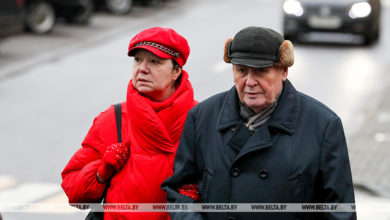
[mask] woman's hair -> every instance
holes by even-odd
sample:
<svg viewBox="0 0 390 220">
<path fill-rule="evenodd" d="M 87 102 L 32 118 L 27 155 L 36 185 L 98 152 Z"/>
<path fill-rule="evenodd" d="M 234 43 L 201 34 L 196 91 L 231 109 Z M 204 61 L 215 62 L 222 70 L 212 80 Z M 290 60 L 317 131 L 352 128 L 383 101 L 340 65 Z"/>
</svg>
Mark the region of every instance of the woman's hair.
<svg viewBox="0 0 390 220">
<path fill-rule="evenodd" d="M 176 69 L 181 68 L 179 64 L 173 59 L 170 60 L 172 60 L 173 68 L 174 69 Z M 178 87 L 181 81 L 182 74 L 180 74 L 178 78 L 177 78 L 175 82 L 175 86 Z"/>
<path fill-rule="evenodd" d="M 174 69 L 180 68 L 179 64 L 173 59 L 171 58 L 173 66 L 173 70 Z"/>
</svg>

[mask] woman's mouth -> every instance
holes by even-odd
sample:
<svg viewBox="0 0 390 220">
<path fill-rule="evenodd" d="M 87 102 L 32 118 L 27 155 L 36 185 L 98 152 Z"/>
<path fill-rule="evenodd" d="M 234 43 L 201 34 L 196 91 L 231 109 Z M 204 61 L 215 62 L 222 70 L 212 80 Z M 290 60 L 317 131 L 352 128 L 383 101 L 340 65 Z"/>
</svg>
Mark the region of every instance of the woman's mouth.
<svg viewBox="0 0 390 220">
<path fill-rule="evenodd" d="M 143 82 L 150 82 L 148 80 L 140 78 L 140 79 L 137 80 L 137 81 L 142 83 Z"/>
</svg>

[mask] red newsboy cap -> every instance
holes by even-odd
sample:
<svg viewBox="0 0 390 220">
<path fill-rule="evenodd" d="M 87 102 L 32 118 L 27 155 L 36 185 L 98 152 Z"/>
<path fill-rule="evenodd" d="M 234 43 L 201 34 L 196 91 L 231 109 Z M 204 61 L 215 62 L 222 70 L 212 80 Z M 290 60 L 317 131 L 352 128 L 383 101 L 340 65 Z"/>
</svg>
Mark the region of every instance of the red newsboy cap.
<svg viewBox="0 0 390 220">
<path fill-rule="evenodd" d="M 174 30 L 170 28 L 154 27 L 142 31 L 136 35 L 132 38 L 129 44 L 128 53 L 129 56 L 133 56 L 136 49 L 144 49 L 149 51 L 161 58 L 171 58 L 174 60 L 182 67 L 186 62 L 190 52 L 190 49 L 187 41 L 184 37 L 180 35 Z"/>
</svg>

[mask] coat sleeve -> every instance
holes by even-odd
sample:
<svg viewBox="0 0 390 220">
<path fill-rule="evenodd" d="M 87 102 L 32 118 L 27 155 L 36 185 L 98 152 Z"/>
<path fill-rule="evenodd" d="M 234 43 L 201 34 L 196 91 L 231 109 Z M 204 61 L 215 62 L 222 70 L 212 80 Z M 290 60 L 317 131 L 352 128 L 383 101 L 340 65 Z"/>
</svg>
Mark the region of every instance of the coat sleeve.
<svg viewBox="0 0 390 220">
<path fill-rule="evenodd" d="M 340 118 L 334 117 L 329 123 L 325 131 L 322 142 L 320 165 L 320 169 L 321 187 L 319 195 L 318 202 L 323 203 L 355 203 L 354 195 L 354 191 L 351 172 L 349 159 L 345 137 L 342 124 Z M 348 212 L 344 213 L 340 212 L 329 212 L 323 213 L 324 217 L 320 219 L 335 220 L 356 220 L 356 212 Z"/>
<path fill-rule="evenodd" d="M 100 133 L 96 121 L 98 120 L 98 116 L 94 121 L 94 122 L 82 144 L 82 146 L 72 157 L 64 169 L 61 174 L 63 180 L 61 185 L 69 200 L 69 203 L 85 203 L 100 202 L 101 198 L 106 186 L 105 184 L 101 184 L 97 181 L 96 176 L 97 170 L 100 165 L 102 156 L 99 150 L 102 148 L 102 143 L 100 139 Z"/>
<path fill-rule="evenodd" d="M 179 188 L 185 184 L 192 183 L 196 183 L 198 176 L 197 170 L 196 155 L 196 143 L 195 138 L 196 134 L 195 129 L 195 120 L 193 116 L 192 111 L 190 111 L 187 117 L 181 137 L 176 155 L 174 165 L 174 171 L 173 175 L 162 183 L 162 189 L 167 192 L 167 203 L 195 203 L 195 201 L 190 197 L 183 195 L 178 192 L 178 188 Z M 173 212 L 169 213 L 172 220 L 202 220 L 203 218 L 200 213 L 192 212 Z"/>
</svg>

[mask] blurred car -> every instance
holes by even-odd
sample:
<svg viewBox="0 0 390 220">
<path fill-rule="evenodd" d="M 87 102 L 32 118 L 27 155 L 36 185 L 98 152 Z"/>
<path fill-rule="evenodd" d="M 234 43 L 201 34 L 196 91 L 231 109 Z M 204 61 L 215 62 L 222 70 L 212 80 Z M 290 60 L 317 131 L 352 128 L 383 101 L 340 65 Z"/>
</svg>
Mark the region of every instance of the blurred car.
<svg viewBox="0 0 390 220">
<path fill-rule="evenodd" d="M 123 14 L 127 14 L 135 4 L 140 4 L 146 6 L 150 6 L 157 7 L 161 6 L 162 2 L 162 0 L 93 0 L 93 4 L 95 5 L 95 8 L 103 8 L 107 9 L 107 11 L 113 14 L 121 15 Z"/>
<path fill-rule="evenodd" d="M 25 18 L 25 24 L 27 29 L 33 32 L 38 33 L 46 33 L 50 32 L 53 28 L 55 24 L 56 19 L 60 17 L 65 18 L 66 22 L 77 23 L 88 23 L 92 15 L 93 11 L 93 5 L 90 0 L 24 0 Z"/>
<path fill-rule="evenodd" d="M 23 30 L 23 18 L 20 6 L 21 2 L 20 1 L 10 0 L 1 0 L 0 3 L 0 37 L 4 37 L 13 33 L 19 32 L 19 31 Z"/>
<path fill-rule="evenodd" d="M 94 0 L 93 3 L 95 6 L 95 8 L 100 8 L 102 7 L 107 9 L 110 13 L 120 15 L 125 14 L 129 12 L 133 5 L 133 0 Z"/>
<path fill-rule="evenodd" d="M 284 19 L 283 30 L 285 38 L 292 40 L 302 39 L 305 34 L 315 33 L 330 36 L 329 33 L 340 34 L 336 36 L 343 37 L 343 36 L 360 37 L 361 42 L 368 45 L 378 40 L 380 29 L 380 17 L 381 7 L 380 0 L 286 0 L 283 4 Z"/>
<path fill-rule="evenodd" d="M 42 34 L 50 32 L 53 28 L 56 22 L 57 18 L 64 18 L 67 22 L 76 23 L 88 23 L 93 13 L 93 5 L 90 0 L 0 0 L 0 28 L 1 26 L 0 34 L 8 34 L 24 28 L 35 33 Z"/>
<path fill-rule="evenodd" d="M 141 4 L 141 5 L 153 7 L 159 7 L 163 4 L 163 0 L 134 0 L 137 2 Z"/>
</svg>

